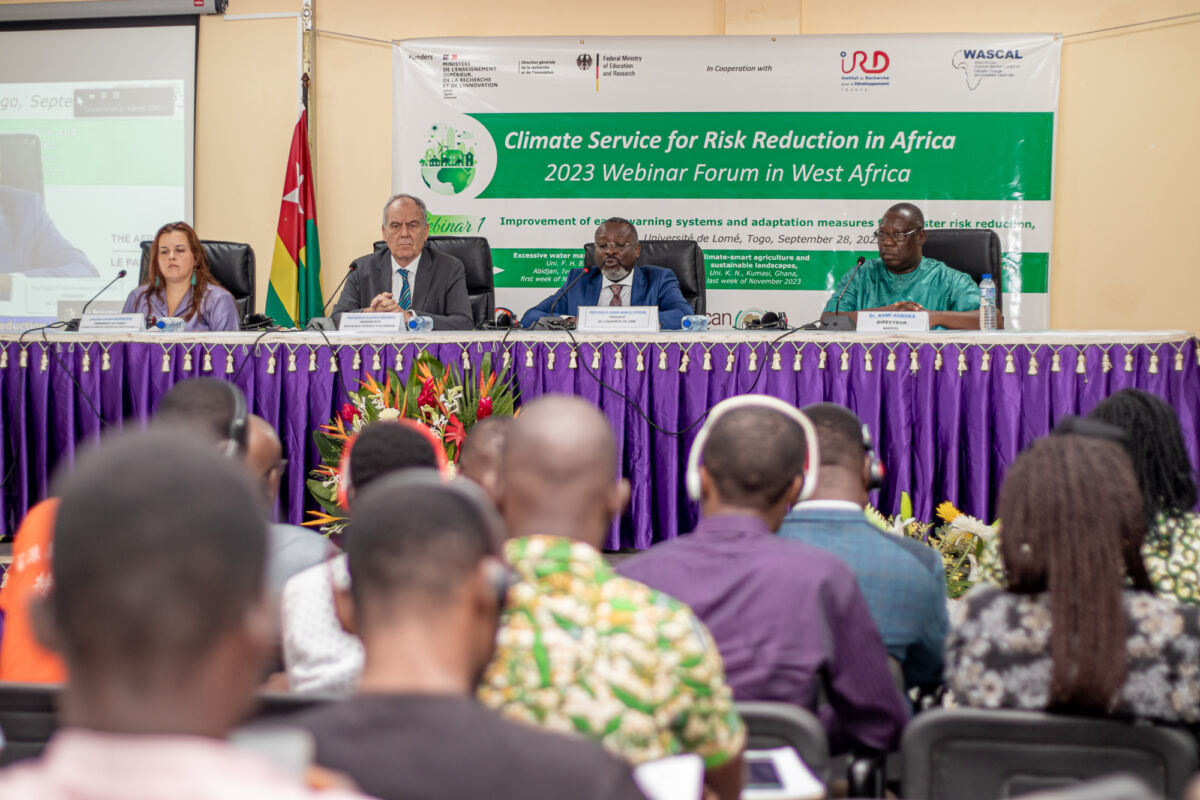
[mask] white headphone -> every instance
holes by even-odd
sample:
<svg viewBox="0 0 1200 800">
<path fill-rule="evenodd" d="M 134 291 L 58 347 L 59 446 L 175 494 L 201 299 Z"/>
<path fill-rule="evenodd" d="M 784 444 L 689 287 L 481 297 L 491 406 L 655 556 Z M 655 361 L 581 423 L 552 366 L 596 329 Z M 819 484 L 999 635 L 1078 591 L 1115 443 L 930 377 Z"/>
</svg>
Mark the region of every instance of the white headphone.
<svg viewBox="0 0 1200 800">
<path fill-rule="evenodd" d="M 802 502 L 811 498 L 817 487 L 817 478 L 820 462 L 818 439 L 815 428 L 808 417 L 792 405 L 774 397 L 758 394 L 747 394 L 726 399 L 712 408 L 704 425 L 696 436 L 688 457 L 685 480 L 688 497 L 698 503 L 701 499 L 700 460 L 712 426 L 723 414 L 738 408 L 754 407 L 774 410 L 794 420 L 803 430 L 806 442 L 806 456 L 804 465 L 802 490 L 798 502 Z"/>
</svg>

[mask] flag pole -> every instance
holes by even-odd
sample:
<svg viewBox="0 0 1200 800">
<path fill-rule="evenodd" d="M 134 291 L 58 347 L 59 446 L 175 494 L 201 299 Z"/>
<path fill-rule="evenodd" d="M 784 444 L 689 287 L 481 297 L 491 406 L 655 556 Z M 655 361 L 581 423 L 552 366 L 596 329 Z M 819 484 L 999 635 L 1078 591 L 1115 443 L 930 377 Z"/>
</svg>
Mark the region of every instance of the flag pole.
<svg viewBox="0 0 1200 800">
<path fill-rule="evenodd" d="M 311 101 L 310 87 L 315 63 L 315 33 L 314 29 L 315 9 L 315 0 L 303 0 L 300 18 L 302 29 L 302 51 L 301 80 L 302 90 L 301 94 L 303 110 L 308 112 L 307 142 L 310 160 L 314 165 L 315 172 L 315 149 L 313 145 L 313 132 L 314 128 Z"/>
</svg>

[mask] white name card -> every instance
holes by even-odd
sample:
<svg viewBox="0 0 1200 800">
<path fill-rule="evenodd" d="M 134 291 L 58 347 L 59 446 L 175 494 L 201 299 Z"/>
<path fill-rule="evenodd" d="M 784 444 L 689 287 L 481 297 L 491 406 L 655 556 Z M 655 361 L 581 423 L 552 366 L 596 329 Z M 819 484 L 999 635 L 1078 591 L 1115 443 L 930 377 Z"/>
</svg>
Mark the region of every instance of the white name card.
<svg viewBox="0 0 1200 800">
<path fill-rule="evenodd" d="M 859 311 L 857 322 L 857 330 L 861 332 L 926 332 L 930 330 L 929 319 L 929 313 L 925 311 Z"/>
<path fill-rule="evenodd" d="M 658 306 L 593 306 L 578 308 L 577 330 L 586 333 L 653 333 L 659 331 Z"/>
<path fill-rule="evenodd" d="M 397 335 L 406 331 L 403 313 L 365 313 L 361 312 L 351 313 L 347 312 L 341 315 L 339 326 L 339 331 L 345 333 L 368 334 L 390 334 Z"/>
<path fill-rule="evenodd" d="M 139 332 L 145 330 L 145 315 L 141 313 L 118 313 L 114 314 L 86 314 L 80 319 L 79 333 L 120 333 Z"/>
</svg>

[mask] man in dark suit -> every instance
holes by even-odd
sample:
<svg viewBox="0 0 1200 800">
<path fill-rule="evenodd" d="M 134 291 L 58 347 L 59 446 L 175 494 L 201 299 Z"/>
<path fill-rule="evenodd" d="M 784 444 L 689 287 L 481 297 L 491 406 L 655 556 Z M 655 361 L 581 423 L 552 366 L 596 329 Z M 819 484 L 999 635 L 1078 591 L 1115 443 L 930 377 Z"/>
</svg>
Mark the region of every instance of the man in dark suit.
<svg viewBox="0 0 1200 800">
<path fill-rule="evenodd" d="M 431 316 L 435 330 L 470 330 L 473 326 L 472 310 L 466 287 L 465 269 L 461 260 L 446 254 L 436 253 L 425 246 L 429 231 L 427 206 L 418 198 L 404 193 L 391 197 L 383 210 L 383 235 L 388 248 L 356 259 L 341 295 L 331 315 L 336 323 L 344 312 L 404 313 L 406 322 L 413 316 Z"/>
<path fill-rule="evenodd" d="M 22 273 L 30 277 L 95 277 L 99 274 L 86 255 L 71 245 L 57 229 L 47 213 L 42 197 L 36 193 L 0 185 L 0 274 Z"/>
<path fill-rule="evenodd" d="M 553 315 L 550 307 L 574 321 L 580 306 L 613 305 L 636 306 L 657 306 L 659 310 L 659 324 L 662 329 L 680 329 L 682 317 L 695 313 L 683 296 L 676 277 L 671 270 L 656 266 L 635 266 L 641 251 L 635 227 L 625 219 L 614 217 L 603 223 L 595 233 L 595 258 L 599 268 L 572 286 L 565 295 L 559 290 L 525 313 L 521 321 L 523 327 L 532 327 L 539 318 Z M 571 270 L 564 285 L 570 285 L 581 271 Z"/>
</svg>

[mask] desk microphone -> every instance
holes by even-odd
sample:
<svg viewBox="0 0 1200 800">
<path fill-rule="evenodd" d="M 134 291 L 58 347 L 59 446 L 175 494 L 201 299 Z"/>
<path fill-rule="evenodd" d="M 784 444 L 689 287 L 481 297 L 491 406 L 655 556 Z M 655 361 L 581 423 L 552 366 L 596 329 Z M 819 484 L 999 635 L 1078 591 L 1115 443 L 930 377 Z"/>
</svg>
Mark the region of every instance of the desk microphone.
<svg viewBox="0 0 1200 800">
<path fill-rule="evenodd" d="M 834 314 L 837 315 L 840 309 L 840 303 L 853 279 L 859 269 L 865 262 L 865 257 L 860 256 L 857 260 L 854 268 L 852 271 L 836 301 Z"/>
<path fill-rule="evenodd" d="M 86 302 L 80 314 L 80 318 L 74 318 L 67 322 L 65 329 L 69 331 L 78 331 L 81 322 L 81 318 L 86 315 L 88 307 L 109 288 L 115 283 L 125 277 L 128 274 L 126 269 L 121 269 L 113 279 L 111 280 Z"/>
<path fill-rule="evenodd" d="M 333 330 L 335 326 L 332 321 L 327 315 L 329 304 L 337 297 L 338 293 L 351 275 L 357 268 L 357 263 L 351 263 L 346 274 L 332 292 L 328 300 L 324 303 L 321 317 L 312 317 L 306 325 L 305 329 Z"/>
<path fill-rule="evenodd" d="M 591 267 L 584 265 L 580 273 L 560 291 L 553 301 L 550 308 L 548 315 L 553 315 L 556 304 L 560 300 L 585 276 L 590 272 Z"/>
<path fill-rule="evenodd" d="M 852 330 L 856 327 L 850 318 L 839 315 L 841 301 L 852 282 L 858 270 L 865 262 L 865 257 L 860 256 L 857 260 L 855 266 L 846 281 L 835 303 L 835 312 L 822 314 L 816 329 L 831 330 Z M 806 325 L 804 329 L 813 329 Z"/>
</svg>

